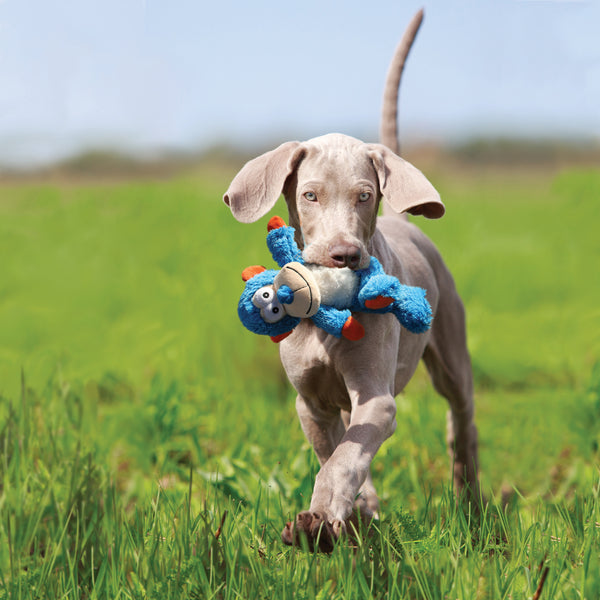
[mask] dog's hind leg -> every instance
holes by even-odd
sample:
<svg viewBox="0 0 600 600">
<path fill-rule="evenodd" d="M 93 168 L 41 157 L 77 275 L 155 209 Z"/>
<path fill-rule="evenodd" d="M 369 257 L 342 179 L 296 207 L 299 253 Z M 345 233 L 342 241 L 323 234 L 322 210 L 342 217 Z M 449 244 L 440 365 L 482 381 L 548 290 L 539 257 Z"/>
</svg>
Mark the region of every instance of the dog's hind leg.
<svg viewBox="0 0 600 600">
<path fill-rule="evenodd" d="M 439 303 L 432 327 L 430 341 L 424 352 L 423 359 L 431 377 L 435 389 L 446 398 L 450 406 L 447 423 L 447 440 L 450 457 L 452 461 L 455 492 L 460 497 L 479 506 L 481 499 L 478 478 L 478 439 L 474 416 L 473 379 L 470 358 L 467 347 L 464 309 L 449 272 L 444 274 L 444 285 L 440 286 L 441 291 Z"/>
<path fill-rule="evenodd" d="M 296 409 L 304 434 L 313 447 L 313 448 L 321 466 L 326 462 L 333 453 L 346 431 L 346 426 L 342 418 L 340 410 L 334 408 L 331 412 L 323 413 L 317 413 L 305 399 L 302 395 L 298 395 L 296 401 Z"/>
</svg>

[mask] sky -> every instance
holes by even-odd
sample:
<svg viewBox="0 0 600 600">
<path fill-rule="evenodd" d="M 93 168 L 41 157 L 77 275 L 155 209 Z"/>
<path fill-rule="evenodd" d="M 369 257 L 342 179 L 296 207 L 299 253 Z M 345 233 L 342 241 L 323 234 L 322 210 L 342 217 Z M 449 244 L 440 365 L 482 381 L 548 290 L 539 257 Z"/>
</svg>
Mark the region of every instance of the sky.
<svg viewBox="0 0 600 600">
<path fill-rule="evenodd" d="M 405 70 L 400 99 L 400 133 L 404 143 L 424 141 L 451 143 L 477 136 L 584 137 L 600 141 L 600 0 L 349 0 L 0 0 L 0 164 L 27 166 L 43 164 L 88 148 L 116 148 L 146 155 L 169 150 L 201 150 L 223 143 L 249 150 L 335 131 L 377 141 L 382 92 L 389 61 L 411 16 L 423 6 L 426 16 Z"/>
</svg>

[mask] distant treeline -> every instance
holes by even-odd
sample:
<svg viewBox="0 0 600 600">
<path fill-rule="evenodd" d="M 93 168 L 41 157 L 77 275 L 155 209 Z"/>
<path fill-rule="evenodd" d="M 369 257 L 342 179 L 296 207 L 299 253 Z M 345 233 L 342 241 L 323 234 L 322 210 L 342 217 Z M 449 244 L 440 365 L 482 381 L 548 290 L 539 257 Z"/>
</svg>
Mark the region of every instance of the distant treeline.
<svg viewBox="0 0 600 600">
<path fill-rule="evenodd" d="M 582 140 L 547 139 L 548 140 L 534 139 L 498 138 L 494 139 L 480 138 L 471 140 L 447 149 L 452 154 L 457 158 L 470 163 L 489 163 L 503 165 L 520 164 L 532 164 L 581 163 L 596 163 L 600 168 L 600 141 Z"/>
<path fill-rule="evenodd" d="M 6 178 L 53 177 L 166 177 L 185 171 L 214 166 L 237 168 L 247 160 L 269 149 L 263 146 L 252 149 L 248 148 L 241 149 L 226 145 L 217 145 L 202 151 L 175 151 L 157 152 L 149 156 L 141 156 L 114 149 L 89 149 L 49 165 L 32 169 L 22 168 L 18 170 L 0 167 L 0 176 Z M 464 166 L 533 167 L 552 167 L 570 165 L 600 166 L 600 141 L 557 139 L 480 138 L 449 145 L 442 145 L 434 143 L 406 144 L 403 148 L 402 154 L 417 164 L 426 163 L 440 165 L 450 163 Z"/>
</svg>

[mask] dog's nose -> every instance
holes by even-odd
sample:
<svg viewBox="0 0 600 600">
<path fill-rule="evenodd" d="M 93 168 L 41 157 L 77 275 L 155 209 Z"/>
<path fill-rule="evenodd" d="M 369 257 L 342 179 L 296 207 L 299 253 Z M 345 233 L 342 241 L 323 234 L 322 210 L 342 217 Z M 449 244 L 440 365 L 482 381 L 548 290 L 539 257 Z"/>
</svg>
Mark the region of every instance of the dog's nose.
<svg viewBox="0 0 600 600">
<path fill-rule="evenodd" d="M 359 265 L 361 257 L 361 252 L 359 247 L 353 244 L 347 243 L 337 243 L 332 245 L 328 248 L 330 257 L 334 264 L 334 266 L 339 268 L 348 267 L 354 269 Z"/>
</svg>

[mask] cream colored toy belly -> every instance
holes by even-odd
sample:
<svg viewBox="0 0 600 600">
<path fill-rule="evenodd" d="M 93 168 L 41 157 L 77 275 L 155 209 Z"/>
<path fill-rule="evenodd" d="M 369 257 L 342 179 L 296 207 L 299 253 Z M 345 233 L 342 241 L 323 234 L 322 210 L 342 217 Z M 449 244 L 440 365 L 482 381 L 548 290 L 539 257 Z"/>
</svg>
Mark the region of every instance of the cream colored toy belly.
<svg viewBox="0 0 600 600">
<path fill-rule="evenodd" d="M 316 265 L 306 265 L 313 275 L 318 285 L 321 295 L 321 303 L 327 305 L 340 309 L 349 307 L 353 299 L 358 292 L 359 282 L 359 277 L 355 272 L 348 268 L 333 268 Z"/>
</svg>

